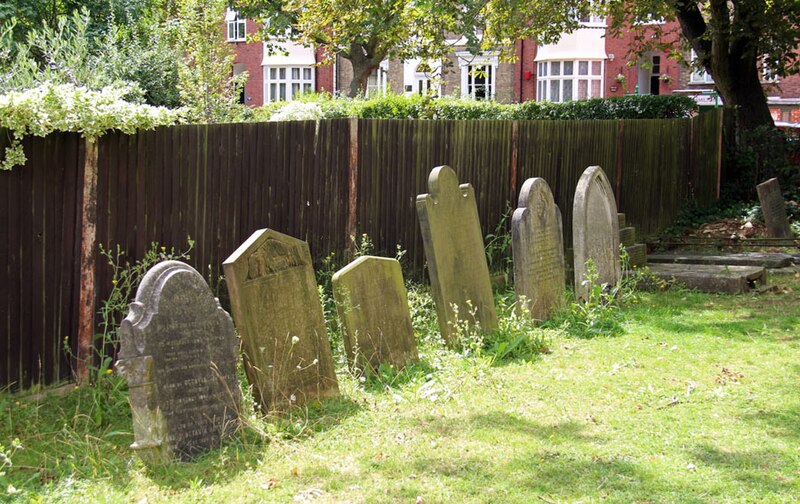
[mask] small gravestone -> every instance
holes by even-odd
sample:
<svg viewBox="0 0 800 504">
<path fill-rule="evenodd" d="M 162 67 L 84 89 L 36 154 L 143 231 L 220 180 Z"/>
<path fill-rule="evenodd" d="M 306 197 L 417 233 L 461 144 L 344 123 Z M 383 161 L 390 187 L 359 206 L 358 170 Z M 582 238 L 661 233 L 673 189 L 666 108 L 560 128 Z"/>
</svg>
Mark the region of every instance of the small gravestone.
<svg viewBox="0 0 800 504">
<path fill-rule="evenodd" d="M 239 345 L 230 316 L 220 306 L 202 276 L 190 266 L 177 261 L 164 261 L 151 268 L 143 278 L 129 313 L 120 326 L 120 351 L 116 369 L 128 380 L 135 441 L 132 447 L 146 461 L 161 463 L 176 459 L 187 460 L 218 445 L 222 439 L 235 431 L 239 425 L 239 386 L 236 375 Z"/>
<path fill-rule="evenodd" d="M 612 189 L 604 172 L 598 165 L 586 169 L 579 180 L 577 185 L 573 203 L 573 235 L 574 281 L 576 298 L 587 301 L 589 289 L 587 281 L 587 262 L 591 261 L 597 275 L 596 283 L 615 285 L 621 277 L 621 268 L 619 258 L 619 228 L 616 204 Z"/>
<path fill-rule="evenodd" d="M 439 166 L 429 174 L 428 185 L 430 193 L 417 196 L 416 205 L 440 330 L 446 342 L 450 342 L 455 334 L 456 326 L 469 325 L 473 327 L 477 324 L 482 332 L 491 332 L 497 328 L 497 318 L 474 192 L 470 184 L 459 185 L 456 173 L 449 166 Z"/>
<path fill-rule="evenodd" d="M 757 191 L 769 236 L 775 238 L 791 238 L 793 234 L 790 227 L 786 212 L 785 204 L 777 178 L 773 178 L 757 185 Z"/>
<path fill-rule="evenodd" d="M 537 320 L 545 320 L 553 309 L 559 306 L 563 298 L 565 282 L 564 254 L 560 212 L 554 201 L 552 193 L 546 181 L 541 178 L 529 178 L 523 185 L 520 193 L 518 207 L 514 212 L 512 218 L 512 244 L 515 288 L 518 298 L 524 298 L 531 317 Z"/>
<path fill-rule="evenodd" d="M 305 242 L 269 229 L 262 229 L 253 233 L 223 264 L 235 322 L 242 340 L 246 373 L 257 401 L 265 412 L 287 405 L 298 405 L 338 395 L 338 387 L 327 333 L 308 246 Z"/>
<path fill-rule="evenodd" d="M 376 373 L 382 363 L 401 369 L 409 363 L 419 360 L 400 263 L 394 259 L 370 256 L 364 256 L 357 259 L 336 273 L 332 279 L 334 296 L 343 330 L 344 345 L 351 368 L 356 372 Z"/>
</svg>

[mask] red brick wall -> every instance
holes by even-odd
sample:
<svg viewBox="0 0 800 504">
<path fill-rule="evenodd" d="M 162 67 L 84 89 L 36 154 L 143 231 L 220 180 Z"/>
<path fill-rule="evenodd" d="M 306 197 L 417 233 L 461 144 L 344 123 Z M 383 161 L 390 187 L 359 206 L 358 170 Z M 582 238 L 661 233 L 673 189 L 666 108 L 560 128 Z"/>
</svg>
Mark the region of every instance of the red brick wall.
<svg viewBox="0 0 800 504">
<path fill-rule="evenodd" d="M 514 87 L 513 102 L 522 102 L 536 99 L 536 65 L 535 60 L 537 49 L 535 41 L 528 39 L 517 41 L 516 46 L 517 59 L 514 69 Z M 530 72 L 531 77 L 528 79 L 525 78 L 525 72 Z"/>
<path fill-rule="evenodd" d="M 245 103 L 249 106 L 259 106 L 263 105 L 263 72 L 261 64 L 263 59 L 263 44 L 260 42 L 228 42 L 235 46 L 236 55 L 233 63 L 240 63 L 245 65 L 249 74 L 245 87 Z M 259 29 L 259 25 L 247 19 L 246 32 L 248 36 L 256 33 Z"/>
<path fill-rule="evenodd" d="M 333 93 L 334 91 L 334 70 L 332 62 L 324 65 L 321 64 L 316 67 L 316 87 L 315 91 Z M 325 60 L 325 53 L 323 49 L 317 47 L 316 52 L 316 60 L 318 63 Z"/>
<path fill-rule="evenodd" d="M 628 32 L 619 37 L 606 36 L 606 52 L 609 57 L 606 61 L 605 72 L 604 97 L 620 96 L 634 93 L 638 78 L 638 58 L 629 52 L 635 43 L 634 35 Z M 676 89 L 681 89 L 680 82 L 680 63 L 669 58 L 667 52 L 653 53 L 660 55 L 660 75 L 670 77 L 666 81 L 662 79 L 659 86 L 659 94 L 670 94 Z M 678 47 L 679 41 L 678 24 L 674 22 L 663 25 L 666 40 L 674 47 Z M 626 78 L 623 84 L 616 80 L 617 75 L 622 75 Z M 649 31 L 645 36 L 651 36 L 653 31 Z M 613 53 L 614 60 L 610 60 Z"/>
</svg>

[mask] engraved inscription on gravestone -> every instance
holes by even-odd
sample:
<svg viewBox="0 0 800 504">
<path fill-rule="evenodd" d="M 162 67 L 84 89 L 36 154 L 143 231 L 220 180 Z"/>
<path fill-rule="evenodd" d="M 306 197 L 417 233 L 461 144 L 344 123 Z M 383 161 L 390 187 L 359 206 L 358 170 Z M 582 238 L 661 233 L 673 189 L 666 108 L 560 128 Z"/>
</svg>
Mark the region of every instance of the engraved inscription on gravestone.
<svg viewBox="0 0 800 504">
<path fill-rule="evenodd" d="M 578 299 L 587 300 L 589 287 L 586 283 L 587 261 L 591 260 L 598 276 L 597 283 L 615 285 L 621 276 L 621 266 L 619 260 L 619 226 L 615 199 L 607 177 L 598 165 L 586 169 L 579 180 L 577 185 L 573 203 L 573 246 L 575 294 Z"/>
<path fill-rule="evenodd" d="M 135 443 L 131 446 L 145 460 L 162 464 L 176 458 L 184 460 L 218 445 L 222 439 L 235 431 L 239 425 L 239 387 L 236 374 L 239 344 L 230 316 L 220 306 L 202 276 L 190 266 L 177 261 L 164 261 L 151 268 L 143 278 L 129 313 L 120 326 L 120 352 L 116 368 L 128 381 L 134 428 Z"/>
<path fill-rule="evenodd" d="M 794 235 L 791 230 L 787 216 L 785 204 L 777 178 L 773 178 L 756 186 L 762 211 L 766 223 L 769 236 L 775 238 L 790 238 Z"/>
<path fill-rule="evenodd" d="M 483 332 L 491 332 L 497 328 L 497 319 L 474 191 L 470 184 L 459 185 L 456 173 L 448 166 L 441 166 L 432 170 L 427 181 L 430 193 L 417 196 L 416 205 L 440 330 L 445 340 L 449 342 L 454 335 L 454 324 L 477 323 Z"/>
<path fill-rule="evenodd" d="M 394 259 L 371 256 L 362 256 L 337 272 L 332 279 L 334 296 L 343 331 L 345 348 L 351 369 L 375 374 L 382 363 L 401 369 L 409 363 L 419 360 L 400 263 Z"/>
<path fill-rule="evenodd" d="M 514 266 L 514 280 L 516 293 L 519 298 L 524 298 L 531 317 L 537 320 L 545 320 L 553 309 L 561 305 L 565 284 L 565 276 L 563 238 L 559 208 L 555 204 L 552 193 L 546 181 L 541 178 L 529 178 L 523 185 L 520 193 L 518 207 L 514 212 L 512 218 L 512 246 Z"/>
<path fill-rule="evenodd" d="M 246 374 L 253 388 L 256 399 L 264 411 L 292 404 L 298 405 L 338 395 L 338 386 L 325 324 L 308 246 L 305 242 L 269 229 L 262 229 L 253 233 L 223 264 L 234 317 L 242 342 Z"/>
</svg>

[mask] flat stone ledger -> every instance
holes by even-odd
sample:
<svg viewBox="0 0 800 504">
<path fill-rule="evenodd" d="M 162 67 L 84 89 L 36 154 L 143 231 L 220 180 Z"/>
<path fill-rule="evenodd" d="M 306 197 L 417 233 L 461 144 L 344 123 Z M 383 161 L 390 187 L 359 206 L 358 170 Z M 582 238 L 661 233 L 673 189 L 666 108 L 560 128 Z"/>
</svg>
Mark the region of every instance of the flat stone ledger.
<svg viewBox="0 0 800 504">
<path fill-rule="evenodd" d="M 264 412 L 338 396 L 338 386 L 329 342 L 308 246 L 305 242 L 269 229 L 255 231 L 223 264 L 234 317 L 242 341 L 246 374 L 254 390 L 255 399 Z"/>
<path fill-rule="evenodd" d="M 201 275 L 191 267 L 179 261 L 164 261 L 151 268 L 143 278 L 129 312 L 119 329 L 121 347 L 116 368 L 128 381 L 135 441 L 132 447 L 145 461 L 164 464 L 175 459 L 186 460 L 219 445 L 221 440 L 236 431 L 240 424 L 239 413 L 240 395 L 236 372 L 239 344 L 231 318 L 222 308 Z"/>
<path fill-rule="evenodd" d="M 793 234 L 790 227 L 786 212 L 785 203 L 777 178 L 772 178 L 756 186 L 769 237 L 777 238 L 792 238 Z"/>
<path fill-rule="evenodd" d="M 394 259 L 363 255 L 336 273 L 332 279 L 334 297 L 343 331 L 345 349 L 351 370 L 358 373 L 376 374 L 381 364 L 390 365 L 399 370 L 419 359 L 416 342 L 410 316 L 400 263 Z"/>
<path fill-rule="evenodd" d="M 578 182 L 573 203 L 573 230 L 574 282 L 576 298 L 580 300 L 588 300 L 589 285 L 584 284 L 588 270 L 587 261 L 592 260 L 598 276 L 596 282 L 615 285 L 621 276 L 621 267 L 619 259 L 619 220 L 614 195 L 605 173 L 598 165 L 586 169 Z"/>
<path fill-rule="evenodd" d="M 474 192 L 470 184 L 460 185 L 456 174 L 450 166 L 440 166 L 431 171 L 428 181 L 429 193 L 417 196 L 416 205 L 440 331 L 446 342 L 450 343 L 455 335 L 456 324 L 478 324 L 482 332 L 491 332 L 497 328 L 497 318 Z"/>
<path fill-rule="evenodd" d="M 555 204 L 549 185 L 543 178 L 529 178 L 523 185 L 520 193 L 518 207 L 512 215 L 512 244 L 515 288 L 518 299 L 524 298 L 531 317 L 537 320 L 546 320 L 551 312 L 562 304 L 565 285 L 565 272 L 563 234 L 559 209 Z"/>
</svg>

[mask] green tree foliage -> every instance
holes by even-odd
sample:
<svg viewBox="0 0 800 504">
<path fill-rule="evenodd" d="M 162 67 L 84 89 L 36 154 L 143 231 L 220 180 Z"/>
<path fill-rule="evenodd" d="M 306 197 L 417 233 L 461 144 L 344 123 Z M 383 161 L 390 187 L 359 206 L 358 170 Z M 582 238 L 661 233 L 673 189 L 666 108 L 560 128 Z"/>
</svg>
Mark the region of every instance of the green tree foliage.
<svg viewBox="0 0 800 504">
<path fill-rule="evenodd" d="M 177 25 L 177 44 L 184 52 L 179 67 L 181 101 L 187 107 L 190 120 L 209 123 L 230 120 L 235 118 L 232 113 L 236 108 L 240 89 L 247 77 L 246 72 L 233 77 L 232 70 L 234 55 L 231 45 L 224 40 L 222 23 L 225 17 L 226 4 L 224 0 L 185 0 L 179 3 Z"/>
<path fill-rule="evenodd" d="M 324 49 L 329 58 L 339 54 L 353 65 L 354 79 L 348 94 L 352 97 L 365 91 L 368 77 L 383 60 L 420 58 L 430 61 L 440 59 L 451 51 L 454 40 L 464 37 L 468 46 L 475 52 L 487 49 L 499 49 L 506 55 L 513 56 L 512 43 L 520 36 L 532 37 L 542 42 L 555 41 L 561 32 L 573 29 L 578 25 L 575 12 L 585 2 L 570 0 L 554 3 L 541 1 L 537 3 L 497 0 L 462 1 L 370 0 L 228 0 L 240 15 L 256 19 L 264 25 L 263 35 L 267 41 L 292 39 L 306 45 L 313 44 Z"/>
</svg>

